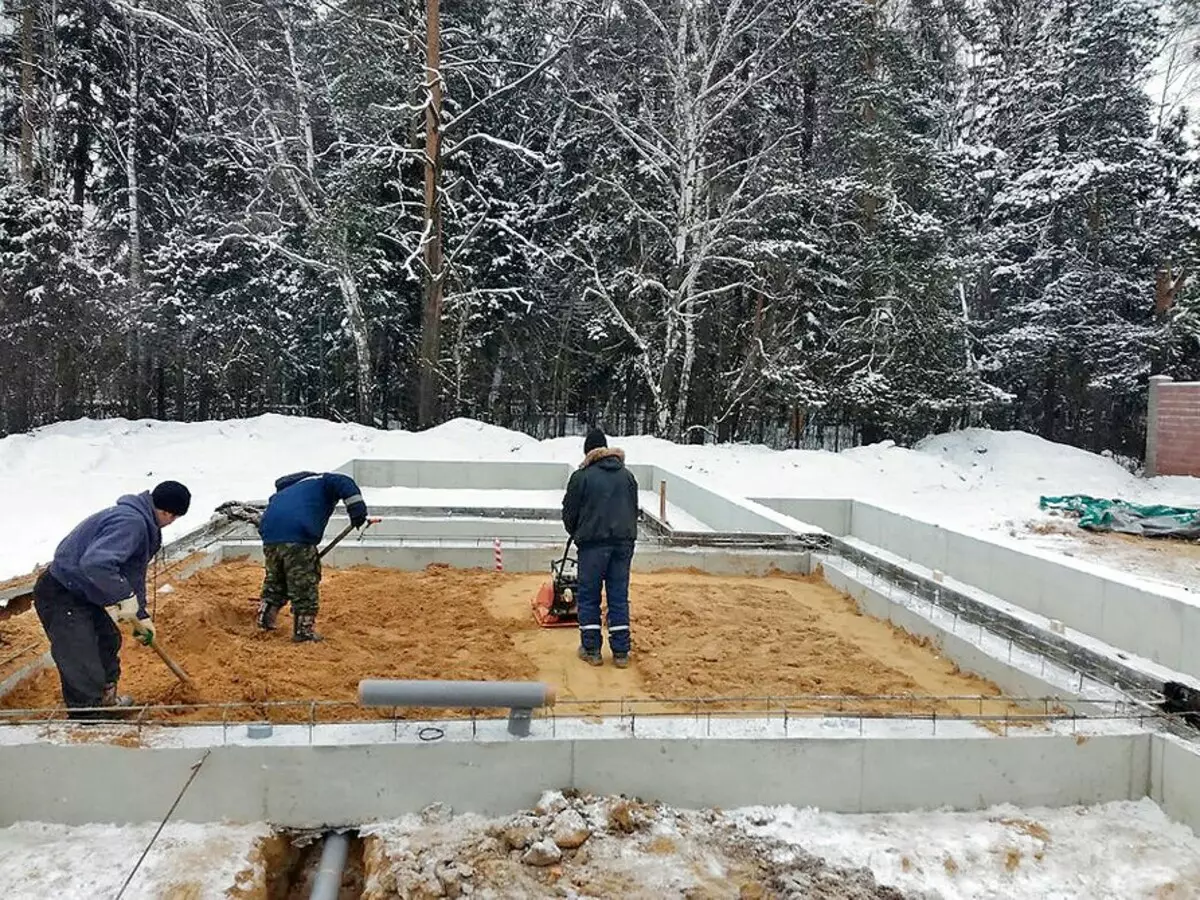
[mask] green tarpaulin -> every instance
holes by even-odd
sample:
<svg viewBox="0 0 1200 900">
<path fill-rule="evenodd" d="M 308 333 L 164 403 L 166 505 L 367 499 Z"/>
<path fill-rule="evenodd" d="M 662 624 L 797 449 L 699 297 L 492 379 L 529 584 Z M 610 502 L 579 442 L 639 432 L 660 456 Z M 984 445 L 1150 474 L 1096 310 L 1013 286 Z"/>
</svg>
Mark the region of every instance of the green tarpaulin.
<svg viewBox="0 0 1200 900">
<path fill-rule="evenodd" d="M 1200 510 L 1159 505 L 1138 505 L 1119 500 L 1097 499 L 1084 494 L 1054 497 L 1040 497 L 1040 509 L 1055 509 L 1079 515 L 1079 527 L 1095 531 L 1105 532 L 1110 531 L 1144 536 L 1171 537 L 1200 540 Z"/>
</svg>

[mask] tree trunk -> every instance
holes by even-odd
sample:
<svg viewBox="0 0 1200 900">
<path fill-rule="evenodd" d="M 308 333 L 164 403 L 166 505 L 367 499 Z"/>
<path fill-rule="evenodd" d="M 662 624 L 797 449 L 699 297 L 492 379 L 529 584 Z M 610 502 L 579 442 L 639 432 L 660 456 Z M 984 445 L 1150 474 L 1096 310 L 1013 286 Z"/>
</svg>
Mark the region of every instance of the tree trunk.
<svg viewBox="0 0 1200 900">
<path fill-rule="evenodd" d="M 426 288 L 422 324 L 421 359 L 418 401 L 418 426 L 424 428 L 435 423 L 438 413 L 438 397 L 440 389 L 437 370 L 440 353 L 440 330 L 444 284 L 442 266 L 442 230 L 439 185 L 440 176 L 441 110 L 439 0 L 427 0 L 427 58 L 426 73 L 429 96 L 426 105 L 425 216 L 425 244 Z"/>
<path fill-rule="evenodd" d="M 42 185 L 44 194 L 49 197 L 55 187 L 58 151 L 56 141 L 56 94 L 59 81 L 56 28 L 57 20 L 57 0 L 50 0 L 49 7 L 46 11 L 47 19 L 44 23 L 43 44 L 45 99 L 42 117 L 44 143 Z"/>
<path fill-rule="evenodd" d="M 126 126 L 125 169 L 127 200 L 127 236 L 129 248 L 128 279 L 131 330 L 130 357 L 133 385 L 133 414 L 143 418 L 148 412 L 147 380 L 148 354 L 138 326 L 143 284 L 139 184 L 139 175 L 137 166 L 138 122 L 140 111 L 140 90 L 139 51 L 136 18 L 129 17 L 129 50 L 128 73 L 129 111 Z"/>
<path fill-rule="evenodd" d="M 489 412 L 494 410 L 498 402 L 503 379 L 504 366 L 506 358 L 506 348 L 503 344 L 499 351 L 490 386 L 486 406 Z"/>
<path fill-rule="evenodd" d="M 357 398 L 356 407 L 358 421 L 363 424 L 371 424 L 373 381 L 368 327 L 361 303 L 356 281 L 344 260 L 336 276 L 347 313 L 347 321 L 355 349 Z"/>
<path fill-rule="evenodd" d="M 91 170 L 92 117 L 94 109 L 90 66 L 83 66 L 81 72 L 79 90 L 77 94 L 78 116 L 71 170 L 73 204 L 82 212 L 86 197 L 87 180 Z M 86 58 L 92 53 L 92 35 L 97 27 L 95 3 L 87 2 L 83 6 L 84 28 L 82 51 Z"/>
<path fill-rule="evenodd" d="M 33 155 L 36 85 L 36 61 L 34 36 L 36 16 L 36 0 L 25 0 L 21 18 L 21 128 L 18 161 L 18 168 L 21 180 L 29 185 L 33 179 Z"/>
</svg>

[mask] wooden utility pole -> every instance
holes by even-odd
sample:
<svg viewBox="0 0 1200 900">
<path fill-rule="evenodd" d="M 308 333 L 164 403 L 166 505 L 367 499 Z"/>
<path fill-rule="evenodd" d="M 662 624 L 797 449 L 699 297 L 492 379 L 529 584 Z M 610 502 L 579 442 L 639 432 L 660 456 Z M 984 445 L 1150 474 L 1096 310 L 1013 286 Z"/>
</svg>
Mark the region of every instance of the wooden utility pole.
<svg viewBox="0 0 1200 900">
<path fill-rule="evenodd" d="M 25 0 L 22 10 L 21 23 L 21 77 L 21 128 L 18 161 L 19 176 L 24 183 L 29 184 L 33 181 L 33 151 L 35 104 L 35 45 L 34 41 L 36 0 Z"/>
<path fill-rule="evenodd" d="M 437 419 L 439 386 L 437 372 L 440 350 L 440 330 L 443 294 L 442 226 L 439 185 L 440 179 L 441 109 L 439 0 L 426 0 L 427 18 L 427 42 L 426 87 L 429 93 L 426 104 L 425 217 L 426 241 L 423 255 L 427 270 L 422 327 L 421 358 L 418 400 L 418 425 L 423 428 L 434 424 Z"/>
</svg>

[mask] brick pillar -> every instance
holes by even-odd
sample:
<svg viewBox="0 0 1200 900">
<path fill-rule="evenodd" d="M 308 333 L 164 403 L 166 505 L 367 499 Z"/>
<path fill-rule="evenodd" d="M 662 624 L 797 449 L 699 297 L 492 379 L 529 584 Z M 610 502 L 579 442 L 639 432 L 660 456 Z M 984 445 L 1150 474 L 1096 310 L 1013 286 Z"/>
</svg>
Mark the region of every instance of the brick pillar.
<svg viewBox="0 0 1200 900">
<path fill-rule="evenodd" d="M 1170 384 L 1173 380 L 1170 376 L 1162 375 L 1150 376 L 1146 432 L 1145 463 L 1145 476 L 1154 478 L 1158 473 L 1159 422 L 1160 392 L 1161 385 Z"/>
</svg>

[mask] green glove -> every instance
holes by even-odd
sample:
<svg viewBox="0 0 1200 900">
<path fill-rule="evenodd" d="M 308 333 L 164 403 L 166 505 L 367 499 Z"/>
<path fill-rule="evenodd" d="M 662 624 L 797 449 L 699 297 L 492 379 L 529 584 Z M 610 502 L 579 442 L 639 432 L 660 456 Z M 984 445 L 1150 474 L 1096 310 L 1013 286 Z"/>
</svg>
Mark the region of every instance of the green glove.
<svg viewBox="0 0 1200 900">
<path fill-rule="evenodd" d="M 134 620 L 133 629 L 133 636 L 141 643 L 146 646 L 152 645 L 155 637 L 155 627 L 151 618 L 147 618 Z"/>
</svg>

